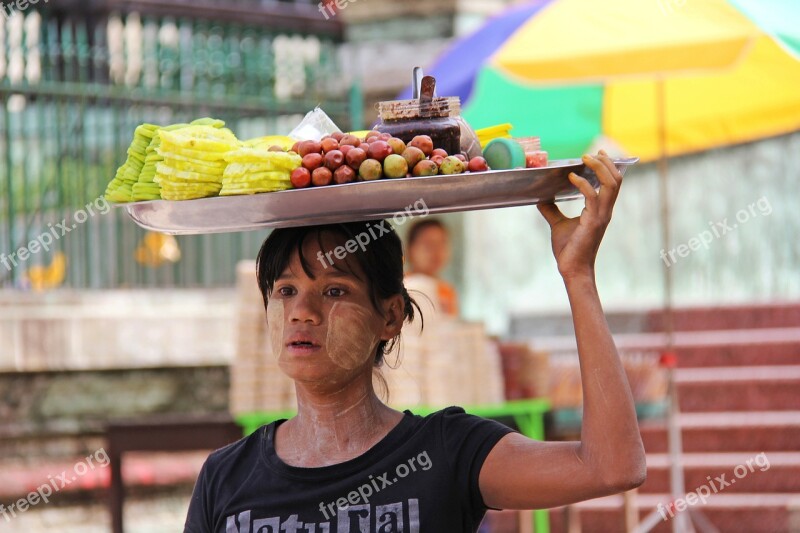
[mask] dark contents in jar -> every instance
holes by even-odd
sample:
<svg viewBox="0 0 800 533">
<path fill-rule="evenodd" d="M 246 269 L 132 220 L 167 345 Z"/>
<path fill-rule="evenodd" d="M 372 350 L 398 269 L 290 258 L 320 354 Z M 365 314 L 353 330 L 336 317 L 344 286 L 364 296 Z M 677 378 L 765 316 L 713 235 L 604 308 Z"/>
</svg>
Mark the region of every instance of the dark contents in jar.
<svg viewBox="0 0 800 533">
<path fill-rule="evenodd" d="M 424 118 L 397 120 L 386 120 L 382 123 L 377 124 L 375 129 L 383 133 L 387 133 L 408 143 L 417 135 L 427 135 L 431 137 L 434 147 L 444 149 L 449 154 L 461 154 L 461 135 L 460 126 L 454 118 L 448 117 L 441 118 Z"/>
</svg>

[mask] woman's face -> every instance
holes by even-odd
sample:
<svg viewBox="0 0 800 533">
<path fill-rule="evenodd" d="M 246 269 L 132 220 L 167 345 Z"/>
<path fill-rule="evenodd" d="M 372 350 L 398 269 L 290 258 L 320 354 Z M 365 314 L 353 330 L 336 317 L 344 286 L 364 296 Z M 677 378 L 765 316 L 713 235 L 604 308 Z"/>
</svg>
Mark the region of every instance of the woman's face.
<svg viewBox="0 0 800 533">
<path fill-rule="evenodd" d="M 448 234 L 444 229 L 436 226 L 430 226 L 420 231 L 416 237 L 413 244 L 409 249 L 409 261 L 413 271 L 433 276 L 437 276 L 446 266 L 450 259 L 451 253 Z"/>
<path fill-rule="evenodd" d="M 323 235 L 321 250 L 315 238 L 307 239 L 303 247 L 304 258 L 322 257 L 322 261 L 310 260 L 309 264 L 313 279 L 303 271 L 298 253 L 293 256 L 288 266 L 275 282 L 272 294 L 268 301 L 267 311 L 272 351 L 283 371 L 291 378 L 320 390 L 332 387 L 341 387 L 365 371 L 371 374 L 377 345 L 382 340 L 389 340 L 399 333 L 403 316 L 391 307 L 400 304 L 398 312 L 402 312 L 402 297 L 391 298 L 383 302 L 380 310 L 374 308 L 364 274 L 358 269 L 358 277 L 348 271 L 358 267 L 356 261 L 337 260 L 331 266 L 324 257 L 325 253 L 333 250 L 341 244 L 331 237 Z"/>
</svg>

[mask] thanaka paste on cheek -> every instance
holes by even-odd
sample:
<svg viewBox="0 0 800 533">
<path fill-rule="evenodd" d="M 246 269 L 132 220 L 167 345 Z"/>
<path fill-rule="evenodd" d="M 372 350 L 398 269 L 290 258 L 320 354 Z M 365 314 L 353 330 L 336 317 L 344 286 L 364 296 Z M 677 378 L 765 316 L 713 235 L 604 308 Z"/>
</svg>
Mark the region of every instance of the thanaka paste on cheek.
<svg viewBox="0 0 800 533">
<path fill-rule="evenodd" d="M 272 356 L 276 359 L 280 358 L 284 342 L 284 305 L 282 300 L 269 300 L 267 308 L 267 317 L 269 333 L 269 339 Z"/>
<path fill-rule="evenodd" d="M 341 368 L 351 370 L 363 365 L 367 359 L 371 358 L 377 345 L 378 338 L 372 330 L 372 321 L 374 313 L 360 305 L 349 302 L 335 302 L 331 308 L 328 317 L 328 324 L 326 340 L 327 353 L 332 362 Z"/>
</svg>

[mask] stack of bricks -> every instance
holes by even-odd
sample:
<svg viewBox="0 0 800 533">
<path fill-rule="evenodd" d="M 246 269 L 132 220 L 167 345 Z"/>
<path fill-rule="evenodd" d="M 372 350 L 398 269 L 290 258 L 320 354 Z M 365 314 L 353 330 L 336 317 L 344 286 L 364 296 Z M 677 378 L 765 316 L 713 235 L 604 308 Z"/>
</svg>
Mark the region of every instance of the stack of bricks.
<svg viewBox="0 0 800 533">
<path fill-rule="evenodd" d="M 236 343 L 234 364 L 231 369 L 230 409 L 234 415 L 263 411 L 281 411 L 295 409 L 295 391 L 293 382 L 280 369 L 270 347 L 268 328 L 263 299 L 258 287 L 255 272 L 255 261 L 243 261 L 237 267 Z"/>
<path fill-rule="evenodd" d="M 500 359 L 497 349 L 488 337 L 482 324 L 464 322 L 437 312 L 438 304 L 434 280 L 421 276 L 409 276 L 406 281 L 407 287 L 421 308 L 425 326 L 421 331 L 419 318 L 404 327 L 401 337 L 399 365 L 384 365 L 383 374 L 389 386 L 389 405 L 401 408 L 418 406 L 441 407 L 452 405 L 479 405 L 500 403 L 504 401 L 503 380 Z"/>
</svg>

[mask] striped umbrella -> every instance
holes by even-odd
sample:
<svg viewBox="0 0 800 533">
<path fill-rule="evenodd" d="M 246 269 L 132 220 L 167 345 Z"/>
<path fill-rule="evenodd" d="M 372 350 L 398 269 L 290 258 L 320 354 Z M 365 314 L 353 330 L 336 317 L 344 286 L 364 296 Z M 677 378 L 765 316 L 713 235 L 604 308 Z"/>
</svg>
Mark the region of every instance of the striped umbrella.
<svg viewBox="0 0 800 533">
<path fill-rule="evenodd" d="M 464 115 L 475 129 L 505 122 L 513 123 L 515 136 L 540 135 L 543 147 L 555 158 L 575 157 L 599 142 L 617 146 L 621 152 L 651 161 L 663 155 L 673 156 L 784 134 L 800 129 L 800 4 L 795 0 L 610 0 L 600 3 L 587 0 L 539 0 L 520 5 L 490 20 L 476 32 L 453 45 L 427 72 L 437 77 L 439 95 L 459 95 L 465 105 Z"/>
<path fill-rule="evenodd" d="M 800 6 L 799 0 L 533 0 L 496 17 L 446 52 L 427 73 L 437 76 L 438 94 L 462 97 L 465 118 L 477 129 L 505 122 L 513 123 L 515 136 L 541 136 L 542 146 L 554 158 L 572 158 L 602 146 L 649 161 L 659 160 L 660 207 L 663 248 L 669 250 L 670 232 L 667 157 L 789 133 L 800 129 Z M 675 386 L 671 386 L 669 417 L 672 498 L 685 496 Z M 666 351 L 671 351 L 673 340 L 672 313 L 672 278 L 670 269 L 664 267 Z M 680 512 L 672 522 L 673 531 L 689 531 L 689 516 Z M 636 531 L 648 531 L 661 520 L 655 510 Z"/>
</svg>

